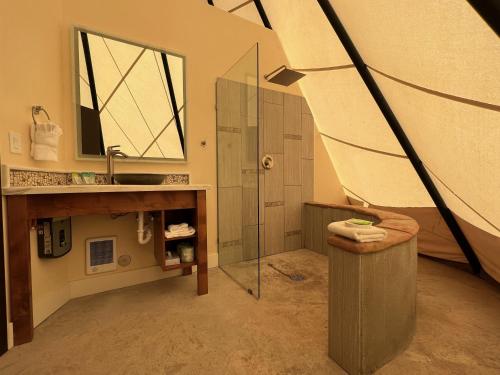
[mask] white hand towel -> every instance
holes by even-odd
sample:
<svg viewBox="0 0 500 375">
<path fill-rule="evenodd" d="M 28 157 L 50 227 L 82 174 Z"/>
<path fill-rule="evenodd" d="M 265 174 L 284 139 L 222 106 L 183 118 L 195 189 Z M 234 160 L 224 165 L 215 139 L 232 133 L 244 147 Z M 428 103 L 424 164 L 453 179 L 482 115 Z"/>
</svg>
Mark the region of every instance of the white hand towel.
<svg viewBox="0 0 500 375">
<path fill-rule="evenodd" d="M 58 146 L 59 138 L 63 133 L 63 132 L 60 126 L 54 123 L 49 121 L 44 123 L 33 124 L 31 130 L 31 138 L 32 142 L 49 146 L 56 147 Z"/>
<path fill-rule="evenodd" d="M 31 156 L 36 160 L 57 161 L 58 157 L 57 146 L 58 148 L 59 138 L 63 132 L 60 126 L 50 121 L 49 122 L 34 124 L 31 127 L 31 138 L 32 142 L 31 147 Z"/>
<path fill-rule="evenodd" d="M 54 161 L 58 161 L 58 157 L 57 148 L 41 144 L 32 143 L 31 146 L 31 155 L 35 160 Z"/>
<path fill-rule="evenodd" d="M 333 233 L 345 237 L 352 239 L 359 242 L 365 242 L 380 241 L 386 238 L 387 232 L 385 229 L 374 226 L 370 226 L 369 228 L 358 228 L 350 227 L 346 226 L 345 221 L 341 221 L 337 222 L 333 222 L 328 225 L 328 230 Z"/>
</svg>

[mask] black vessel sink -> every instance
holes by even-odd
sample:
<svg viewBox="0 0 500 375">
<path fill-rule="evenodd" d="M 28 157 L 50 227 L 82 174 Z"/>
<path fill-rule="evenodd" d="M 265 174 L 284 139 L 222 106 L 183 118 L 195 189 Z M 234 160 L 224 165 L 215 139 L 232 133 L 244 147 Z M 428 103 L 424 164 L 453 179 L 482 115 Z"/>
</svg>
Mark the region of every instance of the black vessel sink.
<svg viewBox="0 0 500 375">
<path fill-rule="evenodd" d="M 142 174 L 140 173 L 136 174 L 119 173 L 114 175 L 115 183 L 123 185 L 158 185 L 162 184 L 166 176 L 162 174 Z"/>
</svg>

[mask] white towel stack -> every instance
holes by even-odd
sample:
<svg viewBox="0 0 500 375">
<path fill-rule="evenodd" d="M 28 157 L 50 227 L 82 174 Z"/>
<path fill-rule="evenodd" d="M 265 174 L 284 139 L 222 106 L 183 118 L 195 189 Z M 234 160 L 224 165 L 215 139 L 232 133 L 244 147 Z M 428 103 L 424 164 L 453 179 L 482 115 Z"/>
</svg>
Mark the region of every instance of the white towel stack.
<svg viewBox="0 0 500 375">
<path fill-rule="evenodd" d="M 31 156 L 36 160 L 58 161 L 58 154 L 57 150 L 59 139 L 63 132 L 60 126 L 50 121 L 49 122 L 33 124 L 31 128 Z"/>
<path fill-rule="evenodd" d="M 190 226 L 186 223 L 180 223 L 182 224 L 178 224 L 168 225 L 167 229 L 165 232 L 165 236 L 167 239 L 179 237 L 184 237 L 194 235 L 196 231 L 195 230 L 194 228 Z"/>
<path fill-rule="evenodd" d="M 340 221 L 336 222 L 333 222 L 328 225 L 328 230 L 332 233 L 354 240 L 358 242 L 370 242 L 381 241 L 386 238 L 387 232 L 385 229 L 374 226 L 368 226 L 368 225 L 363 228 L 359 225 L 354 227 L 349 225 L 346 221 Z"/>
</svg>

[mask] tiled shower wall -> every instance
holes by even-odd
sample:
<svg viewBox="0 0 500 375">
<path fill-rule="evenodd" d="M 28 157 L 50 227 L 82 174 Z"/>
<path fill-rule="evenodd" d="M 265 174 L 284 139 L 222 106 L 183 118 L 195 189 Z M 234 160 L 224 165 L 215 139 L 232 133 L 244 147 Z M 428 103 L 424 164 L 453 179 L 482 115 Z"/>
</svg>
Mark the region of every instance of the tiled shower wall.
<svg viewBox="0 0 500 375">
<path fill-rule="evenodd" d="M 302 229 L 302 202 L 313 200 L 314 140 L 314 122 L 306 102 L 302 97 L 260 88 L 259 103 L 259 155 L 258 160 L 260 179 L 257 179 L 257 121 L 255 112 L 256 104 L 255 88 L 238 82 L 219 79 L 217 85 L 218 200 L 219 208 L 219 252 L 227 261 L 236 262 L 256 258 L 257 231 L 260 225 L 261 255 L 267 255 L 302 248 L 304 240 Z M 269 170 L 262 169 L 260 161 L 266 153 L 274 158 L 274 167 Z M 257 189 L 259 189 L 260 202 L 257 202 Z M 257 217 L 257 203 L 261 214 Z"/>
</svg>

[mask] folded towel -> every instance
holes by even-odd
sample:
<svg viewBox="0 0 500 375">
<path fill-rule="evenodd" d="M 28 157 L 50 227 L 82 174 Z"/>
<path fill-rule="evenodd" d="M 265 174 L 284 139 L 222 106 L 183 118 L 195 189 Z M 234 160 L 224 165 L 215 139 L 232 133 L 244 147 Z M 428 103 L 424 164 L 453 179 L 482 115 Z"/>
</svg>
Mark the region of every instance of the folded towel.
<svg viewBox="0 0 500 375">
<path fill-rule="evenodd" d="M 338 222 L 333 222 L 328 225 L 328 230 L 333 233 L 341 236 L 346 237 L 359 242 L 367 242 L 380 241 L 386 238 L 387 232 L 385 229 L 374 226 L 369 226 L 366 228 L 352 227 L 346 226 L 346 221 L 340 221 Z"/>
<path fill-rule="evenodd" d="M 173 232 L 180 230 L 187 229 L 188 229 L 188 224 L 186 223 L 182 223 L 178 224 L 172 224 L 167 226 L 168 231 Z"/>
<path fill-rule="evenodd" d="M 186 237 L 191 236 L 195 234 L 195 231 L 193 230 L 191 231 L 182 232 L 176 233 L 171 233 L 167 231 L 165 233 L 165 237 L 168 239 L 182 237 Z"/>
<path fill-rule="evenodd" d="M 167 239 L 179 237 L 184 237 L 193 235 L 197 232 L 196 231 L 193 227 L 189 226 L 188 228 L 182 230 L 174 231 L 173 232 L 168 230 L 165 231 L 165 236 Z"/>
<path fill-rule="evenodd" d="M 385 239 L 386 235 L 380 234 L 374 234 L 372 235 L 359 235 L 357 241 L 360 242 L 364 243 L 365 242 L 374 242 L 381 241 Z"/>
<path fill-rule="evenodd" d="M 363 229 L 371 228 L 372 226 L 373 225 L 357 224 L 346 221 L 345 224 L 346 227 L 358 228 Z"/>
<path fill-rule="evenodd" d="M 63 133 L 63 132 L 60 126 L 50 121 L 48 122 L 33 124 L 31 128 L 31 138 L 32 142 L 49 146 L 56 147 L 58 146 L 59 138 Z"/>
<path fill-rule="evenodd" d="M 36 160 L 42 160 L 57 161 L 58 159 L 57 150 L 59 139 L 63 132 L 60 126 L 50 121 L 49 122 L 33 124 L 31 127 L 31 138 L 32 142 L 31 147 L 31 156 Z"/>
<path fill-rule="evenodd" d="M 170 234 L 173 235 L 187 235 L 185 234 L 190 233 L 195 230 L 191 227 L 188 228 L 174 231 L 166 231 Z"/>
<path fill-rule="evenodd" d="M 58 161 L 58 155 L 57 148 L 46 145 L 33 143 L 31 145 L 31 155 L 35 160 L 54 161 Z"/>
</svg>

